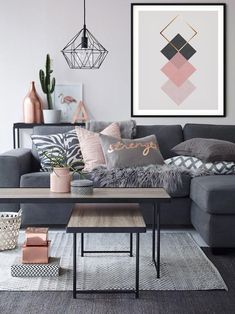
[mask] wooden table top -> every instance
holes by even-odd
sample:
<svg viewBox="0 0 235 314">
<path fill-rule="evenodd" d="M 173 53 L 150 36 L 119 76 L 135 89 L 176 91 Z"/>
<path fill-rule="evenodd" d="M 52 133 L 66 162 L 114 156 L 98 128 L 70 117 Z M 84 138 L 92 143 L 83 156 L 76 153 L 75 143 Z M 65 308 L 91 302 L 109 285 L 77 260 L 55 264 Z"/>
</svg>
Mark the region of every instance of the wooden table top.
<svg viewBox="0 0 235 314">
<path fill-rule="evenodd" d="M 138 204 L 76 204 L 74 208 L 70 219 L 66 229 L 66 233 L 83 233 L 106 232 L 125 233 L 134 232 L 132 233 L 141 232 L 146 232 L 146 226 Z"/>
<path fill-rule="evenodd" d="M 141 202 L 154 201 L 169 202 L 171 198 L 167 192 L 162 188 L 94 188 L 93 195 L 83 195 L 72 193 L 57 193 L 51 192 L 49 188 L 0 188 L 0 203 L 8 202 L 9 203 L 31 203 L 35 202 L 40 203 L 87 203 L 85 202 L 93 203 L 97 202 L 101 203 L 116 202 Z"/>
</svg>

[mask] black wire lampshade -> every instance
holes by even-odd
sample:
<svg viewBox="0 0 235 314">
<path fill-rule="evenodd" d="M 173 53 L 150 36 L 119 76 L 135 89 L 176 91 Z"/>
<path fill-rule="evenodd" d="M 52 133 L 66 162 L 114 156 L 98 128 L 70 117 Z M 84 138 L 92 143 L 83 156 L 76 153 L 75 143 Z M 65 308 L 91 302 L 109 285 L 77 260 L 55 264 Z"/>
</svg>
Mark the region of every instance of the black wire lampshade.
<svg viewBox="0 0 235 314">
<path fill-rule="evenodd" d="M 68 64 L 71 69 L 98 69 L 103 62 L 108 52 L 91 33 L 86 27 L 85 20 L 85 0 L 84 1 L 84 25 L 82 29 L 76 34 L 64 48 L 62 52 Z"/>
</svg>

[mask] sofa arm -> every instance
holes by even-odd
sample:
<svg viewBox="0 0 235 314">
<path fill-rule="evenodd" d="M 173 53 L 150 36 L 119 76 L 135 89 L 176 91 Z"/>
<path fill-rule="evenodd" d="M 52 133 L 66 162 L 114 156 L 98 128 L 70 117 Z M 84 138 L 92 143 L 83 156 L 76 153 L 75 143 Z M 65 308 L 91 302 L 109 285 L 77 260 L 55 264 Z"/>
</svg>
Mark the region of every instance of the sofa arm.
<svg viewBox="0 0 235 314">
<path fill-rule="evenodd" d="M 25 149 L 21 148 L 19 149 L 15 149 L 2 154 L 0 154 L 0 187 L 19 187 L 20 185 L 20 179 L 23 174 L 31 172 L 32 158 L 31 149 Z"/>
</svg>

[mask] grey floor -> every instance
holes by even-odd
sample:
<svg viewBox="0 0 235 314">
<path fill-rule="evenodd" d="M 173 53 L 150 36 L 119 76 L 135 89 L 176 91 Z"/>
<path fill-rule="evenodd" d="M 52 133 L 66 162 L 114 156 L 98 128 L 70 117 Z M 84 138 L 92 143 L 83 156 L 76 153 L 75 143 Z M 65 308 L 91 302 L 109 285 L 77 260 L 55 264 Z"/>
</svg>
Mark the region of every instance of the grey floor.
<svg viewBox="0 0 235 314">
<path fill-rule="evenodd" d="M 223 291 L 165 291 L 141 292 L 139 301 L 131 295 L 84 295 L 80 296 L 75 300 L 72 299 L 71 292 L 0 292 L 0 314 L 19 314 L 23 313 L 36 314 L 49 314 L 47 313 L 66 314 L 80 313 L 89 314 L 124 314 L 128 313 L 135 314 L 141 313 L 146 314 L 158 313 L 165 314 L 191 314 L 206 313 L 231 314 L 235 313 L 235 252 L 227 250 L 223 255 L 212 255 L 209 248 L 204 247 L 203 250 L 219 270 L 229 289 L 229 292 Z M 203 241 L 196 233 L 192 231 L 192 235 L 198 243 L 202 245 Z M 182 232 L 182 230 L 176 232 Z"/>
</svg>

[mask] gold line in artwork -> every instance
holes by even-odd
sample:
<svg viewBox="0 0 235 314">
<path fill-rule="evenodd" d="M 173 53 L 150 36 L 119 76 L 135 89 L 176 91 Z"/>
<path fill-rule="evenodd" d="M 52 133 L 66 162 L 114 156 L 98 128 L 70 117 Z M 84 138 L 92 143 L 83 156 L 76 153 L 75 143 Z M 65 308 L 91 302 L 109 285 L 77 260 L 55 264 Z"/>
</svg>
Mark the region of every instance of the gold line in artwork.
<svg viewBox="0 0 235 314">
<path fill-rule="evenodd" d="M 193 30 L 194 34 L 191 36 L 192 37 L 188 39 L 190 40 L 186 41 L 186 42 L 178 51 L 178 52 L 182 50 L 187 44 L 188 43 L 199 33 L 187 22 L 184 22 Z"/>
<path fill-rule="evenodd" d="M 165 38 L 170 45 L 174 47 L 172 48 L 175 48 L 178 52 L 178 50 L 175 46 L 175 45 L 170 42 L 170 41 L 163 33 L 175 20 L 179 15 L 176 16 L 167 24 L 165 28 L 164 27 L 160 33 L 163 37 L 164 38 Z"/>
<path fill-rule="evenodd" d="M 185 22 L 194 33 L 184 45 L 179 49 L 173 44 L 171 42 L 163 33 L 176 19 L 179 15 L 175 16 L 166 26 L 167 27 L 164 27 L 160 33 L 163 37 L 165 39 L 166 39 L 169 44 L 175 49 L 176 49 L 177 52 L 179 52 L 194 38 L 198 33 L 189 23 L 185 21 Z"/>
<path fill-rule="evenodd" d="M 170 26 L 169 25 L 173 23 L 174 21 L 179 15 L 175 16 L 165 27 L 165 28 L 164 27 L 160 33 L 164 38 L 165 38 L 162 33 L 166 30 L 165 29 L 166 29 Z"/>
</svg>

